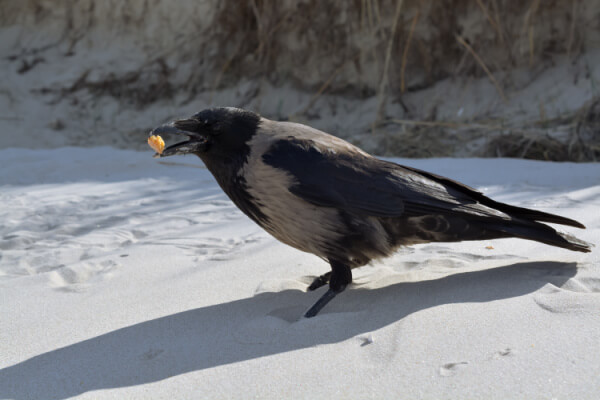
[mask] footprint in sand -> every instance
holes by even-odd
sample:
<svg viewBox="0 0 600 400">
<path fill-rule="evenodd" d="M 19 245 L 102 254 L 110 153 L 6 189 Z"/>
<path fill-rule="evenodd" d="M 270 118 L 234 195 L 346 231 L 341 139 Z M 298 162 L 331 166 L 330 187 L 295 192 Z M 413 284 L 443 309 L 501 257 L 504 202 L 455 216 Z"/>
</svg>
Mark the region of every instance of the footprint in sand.
<svg viewBox="0 0 600 400">
<path fill-rule="evenodd" d="M 164 351 L 163 349 L 152 349 L 152 348 L 142 354 L 140 358 L 145 361 L 150 361 L 161 355 Z"/>
<path fill-rule="evenodd" d="M 454 363 L 448 363 L 443 365 L 439 368 L 439 372 L 440 376 L 445 377 L 454 376 L 461 369 L 465 368 L 465 366 L 469 363 L 467 362 L 456 362 Z"/>
<path fill-rule="evenodd" d="M 536 305 L 548 312 L 560 314 L 586 314 L 597 315 L 597 301 L 594 297 L 593 294 L 587 293 L 574 294 L 573 292 L 562 290 L 547 289 L 544 292 L 536 294 L 533 299 Z"/>
<path fill-rule="evenodd" d="M 280 316 L 269 315 L 247 321 L 232 332 L 233 337 L 238 343 L 247 344 L 271 344 L 280 343 L 289 339 L 290 334 L 289 330 L 292 323 L 297 321 L 288 321 Z"/>
<path fill-rule="evenodd" d="M 498 351 L 497 351 L 490 357 L 493 359 L 501 359 L 506 357 L 510 357 L 514 356 L 514 353 L 512 349 L 508 348 L 506 348 L 506 349 Z"/>
<path fill-rule="evenodd" d="M 584 313 L 593 314 L 597 313 L 597 297 L 600 293 L 600 280 L 588 271 L 587 267 L 580 265 L 577 275 L 569 278 L 565 280 L 565 276 L 570 276 L 567 271 L 558 269 L 544 276 L 548 283 L 540 290 L 534 294 L 533 299 L 536 305 L 546 311 L 554 313 L 566 313 L 579 314 Z"/>
<path fill-rule="evenodd" d="M 572 276 L 564 270 L 555 270 L 549 280 L 550 282 L 556 284 L 563 290 L 579 293 L 586 293 L 595 295 L 600 294 L 600 278 L 598 278 L 596 273 L 598 266 L 594 264 L 584 263 L 580 264 L 571 264 L 572 267 L 577 267 L 577 272 L 576 276 L 570 278 L 561 285 L 553 281 L 556 277 L 560 278 L 562 276 Z"/>
<path fill-rule="evenodd" d="M 270 317 L 274 317 L 286 322 L 291 323 L 297 322 L 302 319 L 304 314 L 307 310 L 307 306 L 297 305 L 293 305 L 279 308 L 273 310 L 267 314 Z"/>
<path fill-rule="evenodd" d="M 165 240 L 154 244 L 164 244 L 173 243 L 179 248 L 187 251 L 190 255 L 195 257 L 194 261 L 208 260 L 213 261 L 225 261 L 235 258 L 240 254 L 242 254 L 247 245 L 259 242 L 264 239 L 262 236 L 253 233 L 242 237 L 225 239 L 216 238 L 212 237 L 204 238 L 187 243 L 180 243 L 179 238 L 173 241 Z"/>
<path fill-rule="evenodd" d="M 50 272 L 48 276 L 50 284 L 54 289 L 65 292 L 83 292 L 93 284 L 101 282 L 111 278 L 120 266 L 119 264 L 111 260 L 107 260 L 97 263 L 88 262 L 73 264 L 67 267 L 63 267 Z"/>
<path fill-rule="evenodd" d="M 215 250 L 212 256 L 208 257 L 209 260 L 217 261 L 221 261 L 228 260 L 235 257 L 238 254 L 249 244 L 255 243 L 261 240 L 262 238 L 254 234 L 252 234 L 239 238 L 231 238 L 227 240 L 222 242 L 221 248 Z"/>
</svg>

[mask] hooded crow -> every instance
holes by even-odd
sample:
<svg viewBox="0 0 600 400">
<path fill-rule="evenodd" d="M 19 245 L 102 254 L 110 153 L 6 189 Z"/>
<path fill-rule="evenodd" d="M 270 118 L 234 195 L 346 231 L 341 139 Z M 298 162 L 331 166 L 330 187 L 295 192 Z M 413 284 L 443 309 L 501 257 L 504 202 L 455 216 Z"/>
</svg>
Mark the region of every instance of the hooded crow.
<svg viewBox="0 0 600 400">
<path fill-rule="evenodd" d="M 235 108 L 213 108 L 199 112 L 188 119 L 178 120 L 154 129 L 149 135 L 173 134 L 185 136 L 189 139 L 170 146 L 155 156 L 164 157 L 191 153 L 199 156 L 222 189 L 241 211 L 278 240 L 297 249 L 314 254 L 330 264 L 332 270 L 314 280 L 308 289 L 313 290 L 329 283 L 329 290 L 306 312 L 305 317 L 313 317 L 352 281 L 352 269 L 390 255 L 400 247 L 419 243 L 464 241 L 516 237 L 580 252 L 590 252 L 590 245 L 570 235 L 559 232 L 542 222 L 585 228 L 580 222 L 560 216 L 496 202 L 476 190 L 458 182 L 435 174 L 376 158 L 344 140 L 302 124 L 269 120 L 253 112 Z"/>
</svg>

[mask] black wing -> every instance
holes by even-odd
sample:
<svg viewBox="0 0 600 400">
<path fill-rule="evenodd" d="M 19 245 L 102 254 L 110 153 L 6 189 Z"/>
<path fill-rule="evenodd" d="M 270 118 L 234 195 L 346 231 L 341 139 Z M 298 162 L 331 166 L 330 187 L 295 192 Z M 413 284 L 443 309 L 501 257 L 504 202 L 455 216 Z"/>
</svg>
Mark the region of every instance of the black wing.
<svg viewBox="0 0 600 400">
<path fill-rule="evenodd" d="M 404 215 L 419 215 L 437 213 L 461 206 L 461 202 L 449 195 L 445 187 L 418 173 L 404 168 L 396 164 L 370 157 L 360 153 L 334 147 L 319 146 L 311 140 L 289 138 L 275 142 L 263 156 L 263 161 L 270 166 L 287 171 L 296 179 L 289 191 L 313 204 L 328 207 L 334 207 L 361 215 L 384 217 L 396 217 Z M 476 203 L 467 196 L 463 196 L 466 203 Z"/>
<path fill-rule="evenodd" d="M 313 140 L 290 138 L 275 142 L 263 156 L 263 161 L 270 166 L 285 170 L 295 178 L 295 183 L 289 190 L 294 194 L 315 205 L 337 208 L 361 215 L 380 217 L 391 217 L 454 213 L 465 214 L 471 217 L 510 219 L 512 217 L 557 223 L 579 227 L 584 227 L 577 222 L 563 217 L 495 202 L 474 189 L 450 179 L 423 171 L 385 161 L 343 148 L 333 146 L 319 146 Z"/>
<path fill-rule="evenodd" d="M 263 155 L 263 161 L 270 166 L 284 170 L 292 175 L 295 179 L 295 184 L 289 188 L 290 192 L 315 205 L 329 207 L 334 207 L 362 214 L 383 217 L 401 216 L 404 211 L 404 203 L 401 198 L 399 189 L 390 179 L 389 174 L 374 171 L 372 166 L 367 166 L 368 158 L 361 155 L 339 151 L 335 153 L 325 149 L 321 150 L 310 140 L 289 138 L 279 141 L 272 145 L 268 152 Z"/>
<path fill-rule="evenodd" d="M 410 167 L 402 166 L 402 168 L 415 172 L 444 185 L 451 189 L 460 191 L 485 206 L 501 211 L 514 217 L 526 220 L 547 222 L 570 226 L 585 229 L 584 225 L 577 221 L 557 215 L 520 207 L 510 205 L 492 200 L 484 195 L 480 192 L 466 185 L 448 178 Z"/>
</svg>

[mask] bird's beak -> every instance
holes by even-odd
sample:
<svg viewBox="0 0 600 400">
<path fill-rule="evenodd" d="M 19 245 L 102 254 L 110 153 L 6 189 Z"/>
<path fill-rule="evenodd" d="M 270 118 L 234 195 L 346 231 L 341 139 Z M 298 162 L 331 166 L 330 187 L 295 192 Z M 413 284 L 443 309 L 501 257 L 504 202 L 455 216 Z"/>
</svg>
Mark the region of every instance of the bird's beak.
<svg viewBox="0 0 600 400">
<path fill-rule="evenodd" d="M 175 155 L 182 155 L 192 153 L 200 153 L 205 151 L 209 142 L 209 136 L 206 134 L 198 133 L 199 122 L 190 118 L 189 120 L 177 120 L 153 129 L 149 134 L 149 136 L 160 136 L 164 135 L 168 136 L 172 135 L 187 136 L 190 140 L 179 142 L 165 148 L 160 154 L 156 152 L 155 157 L 165 157 Z"/>
</svg>

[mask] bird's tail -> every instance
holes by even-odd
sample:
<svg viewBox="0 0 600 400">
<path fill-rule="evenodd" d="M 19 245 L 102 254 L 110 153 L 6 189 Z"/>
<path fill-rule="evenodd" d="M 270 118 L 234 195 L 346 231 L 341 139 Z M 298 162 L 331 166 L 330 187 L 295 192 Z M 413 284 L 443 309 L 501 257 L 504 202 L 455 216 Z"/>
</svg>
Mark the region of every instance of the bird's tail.
<svg viewBox="0 0 600 400">
<path fill-rule="evenodd" d="M 487 226 L 487 227 L 504 233 L 510 236 L 536 241 L 550 245 L 581 252 L 590 252 L 593 245 L 564 232 L 560 232 L 545 224 L 533 221 L 521 220 L 514 220 L 506 223 L 496 223 L 494 227 Z"/>
</svg>

